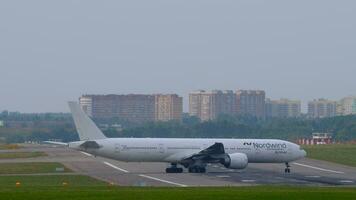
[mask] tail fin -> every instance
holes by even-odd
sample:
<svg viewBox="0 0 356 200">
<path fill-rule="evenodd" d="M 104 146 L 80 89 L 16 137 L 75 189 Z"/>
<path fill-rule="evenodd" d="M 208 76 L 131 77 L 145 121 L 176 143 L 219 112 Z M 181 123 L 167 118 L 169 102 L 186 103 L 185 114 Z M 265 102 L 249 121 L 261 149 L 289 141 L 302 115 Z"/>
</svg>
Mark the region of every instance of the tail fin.
<svg viewBox="0 0 356 200">
<path fill-rule="evenodd" d="M 105 139 L 106 137 L 95 124 L 84 112 L 80 106 L 77 102 L 68 102 L 75 124 L 79 137 L 81 141 L 92 140 L 101 139 Z"/>
</svg>

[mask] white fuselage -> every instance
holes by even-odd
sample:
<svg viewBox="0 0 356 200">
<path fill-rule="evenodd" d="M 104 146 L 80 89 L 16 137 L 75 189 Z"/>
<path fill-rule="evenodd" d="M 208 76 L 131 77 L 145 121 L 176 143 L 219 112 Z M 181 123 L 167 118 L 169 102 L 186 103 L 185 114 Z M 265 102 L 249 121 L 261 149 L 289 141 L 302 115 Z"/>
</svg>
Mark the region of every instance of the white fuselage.
<svg viewBox="0 0 356 200">
<path fill-rule="evenodd" d="M 263 139 L 202 139 L 154 138 L 110 138 L 106 139 L 95 140 L 101 148 L 86 150 L 79 147 L 84 141 L 70 143 L 69 146 L 73 148 L 86 151 L 89 153 L 100 156 L 128 162 L 161 162 L 178 163 L 184 159 L 209 147 L 217 143 L 223 143 L 225 149 L 225 153 L 229 154 L 238 153 L 242 153 L 247 155 L 249 163 L 284 163 L 293 161 L 302 158 L 306 155 L 305 151 L 300 148 L 300 146 L 290 142 L 281 140 Z"/>
</svg>

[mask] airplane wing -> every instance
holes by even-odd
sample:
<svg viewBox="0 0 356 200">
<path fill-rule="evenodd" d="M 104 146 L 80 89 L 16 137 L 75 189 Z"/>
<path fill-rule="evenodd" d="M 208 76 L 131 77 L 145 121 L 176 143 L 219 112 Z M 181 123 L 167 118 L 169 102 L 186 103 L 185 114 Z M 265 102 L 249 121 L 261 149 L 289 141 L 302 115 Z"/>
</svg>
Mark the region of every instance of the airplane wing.
<svg viewBox="0 0 356 200">
<path fill-rule="evenodd" d="M 199 154 L 205 155 L 220 154 L 225 154 L 225 152 L 224 145 L 221 143 L 215 143 L 215 144 L 211 146 L 206 149 L 205 149 L 198 153 Z"/>
<path fill-rule="evenodd" d="M 198 153 L 192 155 L 183 159 L 182 162 L 183 163 L 193 163 L 198 161 L 202 162 L 211 163 L 218 163 L 225 156 L 225 152 L 224 145 L 221 143 L 215 143 L 215 144 L 203 150 Z"/>
</svg>

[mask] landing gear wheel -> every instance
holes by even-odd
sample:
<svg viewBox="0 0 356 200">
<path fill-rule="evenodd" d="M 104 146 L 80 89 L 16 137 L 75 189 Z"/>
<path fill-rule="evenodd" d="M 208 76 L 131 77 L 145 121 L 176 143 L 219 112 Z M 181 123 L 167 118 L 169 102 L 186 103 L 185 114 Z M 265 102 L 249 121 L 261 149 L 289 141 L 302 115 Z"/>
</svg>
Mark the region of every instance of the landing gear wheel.
<svg viewBox="0 0 356 200">
<path fill-rule="evenodd" d="M 189 167 L 188 169 L 189 173 L 206 173 L 206 168 L 204 167 L 198 167 L 194 166 L 196 167 Z"/>
<path fill-rule="evenodd" d="M 166 168 L 166 173 L 183 173 L 183 168 L 176 167 L 178 166 L 177 165 L 176 163 L 172 163 L 171 166 L 172 167 Z"/>
<path fill-rule="evenodd" d="M 202 173 L 206 173 L 206 168 L 204 167 L 200 167 L 199 172 Z"/>
<path fill-rule="evenodd" d="M 166 173 L 183 173 L 183 168 L 166 168 Z"/>
<path fill-rule="evenodd" d="M 286 163 L 285 173 L 289 174 L 290 173 L 291 173 L 290 167 L 289 163 Z"/>
</svg>

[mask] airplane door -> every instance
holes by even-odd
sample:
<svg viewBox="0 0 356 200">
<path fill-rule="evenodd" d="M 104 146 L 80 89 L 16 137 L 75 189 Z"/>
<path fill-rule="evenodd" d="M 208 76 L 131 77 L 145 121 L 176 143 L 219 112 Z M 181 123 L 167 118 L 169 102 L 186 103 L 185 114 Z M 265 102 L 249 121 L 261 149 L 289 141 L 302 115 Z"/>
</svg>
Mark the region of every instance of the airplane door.
<svg viewBox="0 0 356 200">
<path fill-rule="evenodd" d="M 164 145 L 163 144 L 159 144 L 159 153 L 163 153 L 162 154 L 165 152 Z"/>
</svg>

